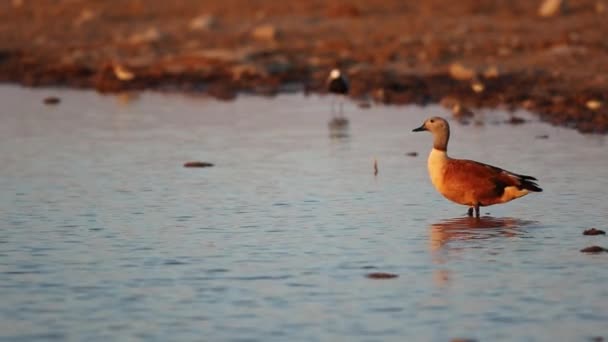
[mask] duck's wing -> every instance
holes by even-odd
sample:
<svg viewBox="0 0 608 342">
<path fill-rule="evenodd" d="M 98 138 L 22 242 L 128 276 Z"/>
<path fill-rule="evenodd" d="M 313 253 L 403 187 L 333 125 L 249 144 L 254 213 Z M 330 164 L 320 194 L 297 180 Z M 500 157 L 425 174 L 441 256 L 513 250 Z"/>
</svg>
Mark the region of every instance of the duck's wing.
<svg viewBox="0 0 608 342">
<path fill-rule="evenodd" d="M 444 181 L 448 184 L 452 184 L 459 187 L 466 188 L 474 187 L 477 193 L 489 195 L 500 196 L 504 192 L 505 188 L 512 186 L 520 190 L 527 190 L 537 192 L 543 191 L 536 183 L 536 178 L 530 176 L 513 173 L 498 167 L 470 160 L 451 159 L 446 166 L 444 177 Z"/>
</svg>

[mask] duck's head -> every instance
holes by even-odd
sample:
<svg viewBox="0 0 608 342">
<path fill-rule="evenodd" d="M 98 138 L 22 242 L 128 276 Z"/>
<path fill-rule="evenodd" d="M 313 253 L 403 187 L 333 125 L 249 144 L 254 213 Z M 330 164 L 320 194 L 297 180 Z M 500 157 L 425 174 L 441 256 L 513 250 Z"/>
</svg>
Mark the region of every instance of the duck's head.
<svg viewBox="0 0 608 342">
<path fill-rule="evenodd" d="M 434 134 L 449 131 L 449 126 L 448 121 L 440 117 L 435 116 L 428 119 L 419 127 L 413 130 L 413 132 L 428 131 Z"/>
<path fill-rule="evenodd" d="M 439 150 L 446 151 L 450 133 L 449 125 L 447 121 L 443 118 L 435 116 L 428 119 L 419 127 L 413 130 L 413 132 L 428 131 L 432 133 L 434 137 L 434 148 Z"/>
</svg>

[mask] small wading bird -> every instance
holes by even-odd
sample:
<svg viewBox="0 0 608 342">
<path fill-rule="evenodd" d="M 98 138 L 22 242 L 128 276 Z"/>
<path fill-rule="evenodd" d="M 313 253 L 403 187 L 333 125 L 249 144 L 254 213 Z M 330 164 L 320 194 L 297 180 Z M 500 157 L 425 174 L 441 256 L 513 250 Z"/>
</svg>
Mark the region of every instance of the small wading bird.
<svg viewBox="0 0 608 342">
<path fill-rule="evenodd" d="M 332 69 L 326 83 L 329 93 L 339 96 L 339 116 L 342 116 L 342 98 L 347 94 L 349 90 L 349 86 L 347 78 L 343 75 L 339 69 Z M 334 101 L 332 98 L 332 113 L 335 113 L 334 106 Z"/>
<path fill-rule="evenodd" d="M 450 134 L 449 122 L 440 117 L 431 117 L 412 132 L 429 131 L 433 134 L 433 146 L 428 159 L 428 170 L 432 183 L 438 192 L 448 199 L 456 203 L 469 206 L 468 215 L 472 217 L 475 210 L 475 216 L 479 217 L 479 207 L 507 202 L 526 195 L 530 192 L 541 192 L 542 190 L 536 183 L 536 177 L 516 174 L 497 167 L 470 160 L 454 159 L 447 156 L 447 147 Z"/>
</svg>

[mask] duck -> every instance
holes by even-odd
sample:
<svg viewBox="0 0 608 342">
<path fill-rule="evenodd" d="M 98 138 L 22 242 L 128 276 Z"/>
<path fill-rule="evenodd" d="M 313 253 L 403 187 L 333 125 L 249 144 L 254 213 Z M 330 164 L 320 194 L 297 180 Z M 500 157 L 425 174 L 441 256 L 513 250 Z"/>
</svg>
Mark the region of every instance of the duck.
<svg viewBox="0 0 608 342">
<path fill-rule="evenodd" d="M 431 181 L 436 190 L 446 198 L 456 203 L 468 206 L 468 216 L 473 216 L 473 210 L 478 219 L 480 215 L 479 212 L 481 207 L 504 203 L 524 196 L 532 192 L 542 192 L 535 177 L 514 173 L 498 167 L 471 160 L 450 158 L 447 153 L 447 148 L 450 136 L 450 127 L 448 121 L 441 117 L 435 116 L 427 119 L 420 127 L 413 129 L 413 132 L 429 131 L 433 136 L 433 147 L 428 158 L 428 170 Z"/>
</svg>

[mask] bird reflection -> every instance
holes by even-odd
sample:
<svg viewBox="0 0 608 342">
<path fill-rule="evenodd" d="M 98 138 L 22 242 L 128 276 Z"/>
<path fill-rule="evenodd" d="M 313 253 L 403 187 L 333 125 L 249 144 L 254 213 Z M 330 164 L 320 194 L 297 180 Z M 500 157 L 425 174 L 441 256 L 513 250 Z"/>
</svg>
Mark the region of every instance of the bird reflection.
<svg viewBox="0 0 608 342">
<path fill-rule="evenodd" d="M 341 117 L 334 117 L 328 122 L 329 134 L 330 138 L 335 139 L 341 139 L 349 137 L 349 123 L 347 118 Z"/>
<path fill-rule="evenodd" d="M 466 251 L 466 247 L 461 244 L 453 248 L 447 248 L 448 243 L 458 241 L 463 242 L 495 238 L 510 238 L 523 235 L 527 232 L 523 229 L 535 223 L 534 221 L 527 221 L 509 217 L 501 218 L 497 218 L 488 216 L 478 218 L 469 216 L 443 220 L 430 225 L 429 230 L 429 245 L 432 259 L 434 263 L 441 267 L 434 270 L 433 277 L 433 282 L 440 288 L 448 286 L 453 277 L 452 272 L 448 267 L 449 261 L 455 255 L 451 252 L 461 253 Z"/>
<path fill-rule="evenodd" d="M 439 250 L 451 241 L 461 241 L 486 239 L 498 237 L 512 237 L 521 235 L 526 232 L 521 229 L 534 223 L 533 221 L 527 221 L 509 217 L 501 218 L 487 216 L 482 218 L 468 217 L 461 217 L 443 220 L 430 225 L 430 241 L 431 251 Z"/>
</svg>

